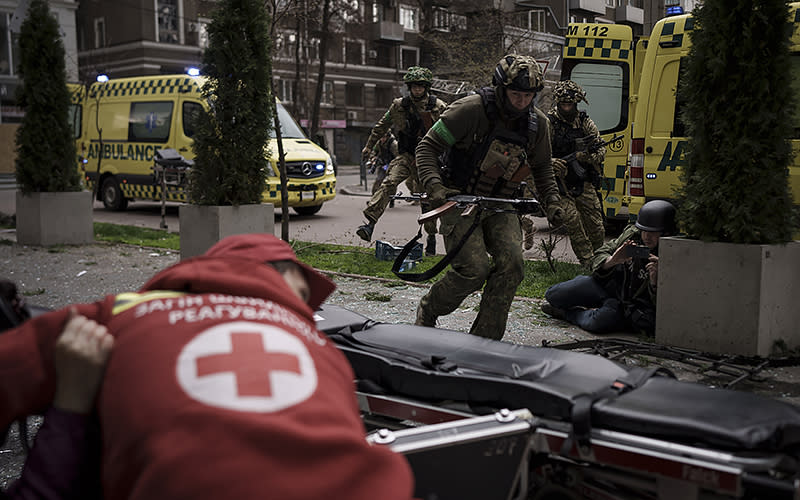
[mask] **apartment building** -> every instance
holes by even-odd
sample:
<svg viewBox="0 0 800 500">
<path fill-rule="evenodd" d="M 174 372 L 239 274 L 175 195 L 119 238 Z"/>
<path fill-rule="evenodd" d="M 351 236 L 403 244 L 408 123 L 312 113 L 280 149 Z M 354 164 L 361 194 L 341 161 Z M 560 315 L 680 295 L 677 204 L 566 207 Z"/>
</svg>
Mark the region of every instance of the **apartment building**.
<svg viewBox="0 0 800 500">
<path fill-rule="evenodd" d="M 16 90 L 20 82 L 17 69 L 19 62 L 19 53 L 16 41 L 20 27 L 27 13 L 29 0 L 0 0 L 0 123 L 18 123 L 21 119 L 23 111 L 16 106 Z M 78 81 L 78 49 L 76 37 L 76 12 L 78 8 L 78 0 L 50 0 L 50 10 L 56 17 L 61 27 L 66 55 L 66 65 L 67 77 L 69 81 Z M 5 137 L 6 133 L 0 132 L 1 136 Z M 0 143 L 5 143 L 0 137 Z"/>
<path fill-rule="evenodd" d="M 302 124 L 308 126 L 318 78 L 322 34 L 328 34 L 320 109 L 320 130 L 329 149 L 336 154 L 339 162 L 356 162 L 370 129 L 390 105 L 392 99 L 406 92 L 401 79 L 407 67 L 421 64 L 432 68 L 437 77 L 436 91 L 447 99 L 463 94 L 478 77 L 466 78 L 464 60 L 471 60 L 468 43 L 481 36 L 481 54 L 500 54 L 507 49 L 532 54 L 546 65 L 548 79 L 558 80 L 564 33 L 569 22 L 627 23 L 638 33 L 644 32 L 645 13 L 654 1 L 663 12 L 663 0 L 353 0 L 331 0 L 335 7 L 328 24 L 322 22 L 319 10 L 308 16 L 294 15 L 280 17 L 273 46 L 276 93 Z M 87 83 L 103 73 L 111 78 L 136 75 L 182 73 L 200 65 L 210 11 L 219 4 L 212 0 L 82 0 L 77 8 L 77 37 L 79 78 Z M 278 5 L 298 8 L 316 2 L 282 1 Z M 485 65 L 487 84 L 492 63 Z"/>
</svg>

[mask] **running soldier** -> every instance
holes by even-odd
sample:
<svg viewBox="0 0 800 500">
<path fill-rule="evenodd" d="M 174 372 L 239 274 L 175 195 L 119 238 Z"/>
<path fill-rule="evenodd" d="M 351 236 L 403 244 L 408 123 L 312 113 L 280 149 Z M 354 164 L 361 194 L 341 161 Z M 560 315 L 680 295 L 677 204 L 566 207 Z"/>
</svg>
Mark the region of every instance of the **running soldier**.
<svg viewBox="0 0 800 500">
<path fill-rule="evenodd" d="M 532 173 L 537 190 L 547 203 L 547 217 L 554 225 L 562 222 L 563 211 L 558 204 L 559 197 L 551 166 L 551 148 L 547 118 L 533 103 L 534 95 L 544 87 L 541 69 L 532 57 L 508 54 L 498 64 L 493 74 L 492 85 L 452 103 L 420 142 L 416 152 L 420 178 L 433 206 L 441 206 L 450 195 L 467 194 L 511 198 L 517 195 L 522 182 Z M 465 217 L 459 210 L 449 210 L 440 217 L 440 229 L 448 253 L 457 246 L 464 235 L 473 231 L 451 262 L 451 268 L 419 302 L 416 325 L 434 326 L 438 317 L 453 312 L 468 295 L 484 287 L 478 315 L 471 327 L 470 334 L 501 340 L 504 334 L 511 303 L 524 274 L 521 238 L 520 218 L 516 213 L 479 210 Z M 445 165 L 440 168 L 438 158 L 445 153 Z M 511 204 L 501 203 L 496 208 L 511 209 Z"/>
<path fill-rule="evenodd" d="M 359 227 L 356 232 L 359 237 L 365 241 L 371 241 L 375 225 L 384 212 L 391 199 L 395 194 L 399 185 L 408 178 L 414 179 L 415 185 L 418 178 L 414 155 L 417 144 L 446 107 L 446 103 L 429 93 L 433 77 L 432 72 L 426 68 L 414 66 L 409 68 L 403 79 L 408 88 L 410 96 L 395 98 L 389 109 L 373 128 L 362 154 L 367 155 L 372 149 L 375 143 L 392 127 L 397 138 L 399 154 L 390 164 L 388 173 L 381 185 L 369 200 L 363 213 L 368 221 Z M 426 247 L 426 255 L 435 255 L 436 233 L 435 220 L 425 224 L 425 230 L 428 235 Z M 431 208 L 425 202 L 421 207 L 423 212 Z"/>
<path fill-rule="evenodd" d="M 589 266 L 594 251 L 603 245 L 605 236 L 601 203 L 597 193 L 605 152 L 604 146 L 589 152 L 587 147 L 600 140 L 599 132 L 595 124 L 585 111 L 578 111 L 577 104 L 581 101 L 587 101 L 585 91 L 573 81 L 568 80 L 558 82 L 554 87 L 555 106 L 546 114 L 551 124 L 553 164 L 553 170 L 556 176 L 561 196 L 561 206 L 565 213 L 565 225 L 573 251 L 583 266 Z M 575 152 L 577 164 L 583 169 L 584 175 L 579 175 L 563 158 Z"/>
</svg>

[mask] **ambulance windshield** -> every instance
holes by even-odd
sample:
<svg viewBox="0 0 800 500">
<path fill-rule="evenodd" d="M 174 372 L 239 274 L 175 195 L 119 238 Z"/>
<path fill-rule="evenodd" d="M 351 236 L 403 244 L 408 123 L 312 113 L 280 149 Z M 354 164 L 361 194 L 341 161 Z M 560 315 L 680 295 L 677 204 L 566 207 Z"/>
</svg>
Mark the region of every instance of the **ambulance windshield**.
<svg viewBox="0 0 800 500">
<path fill-rule="evenodd" d="M 281 126 L 281 133 L 282 139 L 305 139 L 306 137 L 301 129 L 281 103 L 277 103 L 278 115 Z M 271 137 L 276 138 L 275 130 L 271 130 Z"/>
</svg>

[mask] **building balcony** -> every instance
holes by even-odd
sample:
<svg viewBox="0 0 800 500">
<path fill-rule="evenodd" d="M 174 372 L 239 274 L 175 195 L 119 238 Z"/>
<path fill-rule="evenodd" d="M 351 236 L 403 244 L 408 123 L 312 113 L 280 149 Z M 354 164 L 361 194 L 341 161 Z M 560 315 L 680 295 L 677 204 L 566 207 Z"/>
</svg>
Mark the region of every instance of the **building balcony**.
<svg viewBox="0 0 800 500">
<path fill-rule="evenodd" d="M 615 8 L 615 23 L 629 23 L 642 25 L 644 20 L 644 10 L 640 8 L 629 5 L 622 5 Z"/>
<path fill-rule="evenodd" d="M 605 0 L 570 0 L 569 5 L 570 10 L 581 10 L 589 12 L 603 15 L 606 13 Z"/>
<path fill-rule="evenodd" d="M 393 41 L 401 42 L 404 41 L 404 28 L 402 24 L 388 21 L 380 21 L 372 24 L 372 40 Z"/>
</svg>

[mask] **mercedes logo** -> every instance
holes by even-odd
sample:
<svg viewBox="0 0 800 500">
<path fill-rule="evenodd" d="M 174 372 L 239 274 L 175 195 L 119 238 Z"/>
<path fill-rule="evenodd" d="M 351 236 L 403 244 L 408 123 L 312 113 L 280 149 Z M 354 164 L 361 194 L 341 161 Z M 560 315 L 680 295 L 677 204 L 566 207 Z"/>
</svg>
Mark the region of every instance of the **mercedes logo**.
<svg viewBox="0 0 800 500">
<path fill-rule="evenodd" d="M 306 162 L 302 164 L 301 170 L 304 176 L 310 176 L 313 171 L 313 168 L 311 164 L 307 162 Z"/>
</svg>

